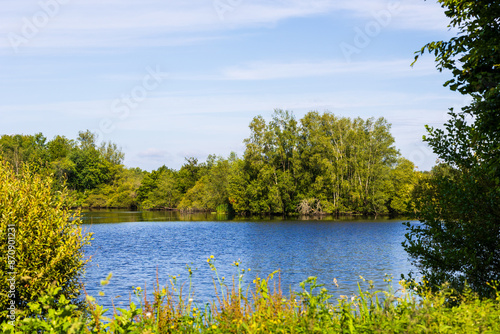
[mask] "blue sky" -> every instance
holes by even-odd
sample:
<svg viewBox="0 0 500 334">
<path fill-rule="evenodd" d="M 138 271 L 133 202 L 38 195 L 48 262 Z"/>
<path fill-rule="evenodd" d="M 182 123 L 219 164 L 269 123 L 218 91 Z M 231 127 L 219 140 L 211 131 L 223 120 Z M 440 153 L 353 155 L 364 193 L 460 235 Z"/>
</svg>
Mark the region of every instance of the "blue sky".
<svg viewBox="0 0 500 334">
<path fill-rule="evenodd" d="M 210 154 L 226 156 L 233 150 L 241 156 L 244 150 L 243 139 L 249 136 L 248 124 L 254 116 L 261 115 L 268 119 L 275 108 L 291 110 L 299 119 L 308 111 L 329 111 L 339 116 L 354 117 L 385 117 L 392 125 L 392 131 L 402 155 L 415 162 L 420 170 L 429 170 L 437 158 L 422 141 L 424 125 L 441 126 L 447 118 L 448 107 L 462 107 L 468 100 L 441 85 L 452 75 L 436 71 L 432 56 L 425 56 L 411 69 L 414 52 L 429 41 L 447 39 L 456 33 L 449 30 L 442 8 L 432 1 L 414 0 L 396 1 L 374 0 L 292 0 L 288 1 L 212 0 L 18 0 L 4 2 L 0 11 L 0 134 L 32 134 L 41 132 L 50 139 L 59 134 L 75 139 L 79 131 L 88 129 L 98 134 L 101 141 L 113 141 L 125 151 L 125 165 L 150 170 L 163 165 L 178 169 L 184 162 L 184 157 L 194 156 L 203 161 Z"/>
</svg>

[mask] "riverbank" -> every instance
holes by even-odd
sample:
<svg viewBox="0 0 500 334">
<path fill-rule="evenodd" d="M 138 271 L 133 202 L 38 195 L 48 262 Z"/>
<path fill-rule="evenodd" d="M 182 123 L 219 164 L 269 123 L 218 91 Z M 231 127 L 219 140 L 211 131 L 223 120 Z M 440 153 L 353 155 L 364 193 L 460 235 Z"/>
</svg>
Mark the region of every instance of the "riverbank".
<svg viewBox="0 0 500 334">
<path fill-rule="evenodd" d="M 76 307 L 63 300 L 56 307 L 51 301 L 57 295 L 57 290 L 50 290 L 48 295 L 31 304 L 31 317 L 18 320 L 16 329 L 7 322 L 0 324 L 3 332 L 9 334 L 40 331 L 74 333 L 287 333 L 484 333 L 500 333 L 500 293 L 493 299 L 482 300 L 470 292 L 458 297 L 454 291 L 445 286 L 433 293 L 424 285 L 414 285 L 408 282 L 402 282 L 402 289 L 398 292 L 373 290 L 372 282 L 360 281 L 359 294 L 334 300 L 329 291 L 317 283 L 316 277 L 310 277 L 301 283 L 299 291 L 286 294 L 282 292 L 278 272 L 274 272 L 263 278 L 256 277 L 248 287 L 241 287 L 242 277 L 250 271 L 242 269 L 237 261 L 233 263 L 238 275 L 227 281 L 218 275 L 213 256 L 206 259 L 212 271 L 217 298 L 206 304 L 195 304 L 191 281 L 192 270 L 188 268 L 188 280 L 182 281 L 174 275 L 166 286 L 156 285 L 151 298 L 142 287 L 133 288 L 134 301 L 126 308 L 107 311 L 90 296 L 86 296 L 89 315 L 85 318 Z M 109 277 L 100 283 L 105 287 L 113 277 Z M 41 309 L 46 311 L 42 316 Z"/>
</svg>

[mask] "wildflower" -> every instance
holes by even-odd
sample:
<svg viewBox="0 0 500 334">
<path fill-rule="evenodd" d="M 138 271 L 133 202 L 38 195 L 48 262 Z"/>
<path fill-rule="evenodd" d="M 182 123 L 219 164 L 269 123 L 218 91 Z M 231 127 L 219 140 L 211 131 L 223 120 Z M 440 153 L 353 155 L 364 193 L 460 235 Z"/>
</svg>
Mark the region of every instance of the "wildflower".
<svg viewBox="0 0 500 334">
<path fill-rule="evenodd" d="M 213 330 L 214 329 L 217 329 L 217 326 L 215 324 L 211 326 Z"/>
<path fill-rule="evenodd" d="M 212 255 L 209 257 L 212 259 L 214 259 L 214 256 Z"/>
</svg>

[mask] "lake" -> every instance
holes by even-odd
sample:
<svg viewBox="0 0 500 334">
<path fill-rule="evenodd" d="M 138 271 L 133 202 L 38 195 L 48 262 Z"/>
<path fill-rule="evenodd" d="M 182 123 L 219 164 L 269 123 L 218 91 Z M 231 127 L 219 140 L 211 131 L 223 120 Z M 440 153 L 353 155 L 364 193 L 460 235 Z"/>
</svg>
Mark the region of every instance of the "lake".
<svg viewBox="0 0 500 334">
<path fill-rule="evenodd" d="M 388 284 L 383 281 L 386 274 L 391 275 L 398 281 L 402 273 L 407 273 L 413 269 L 401 245 L 406 229 L 402 224 L 403 220 L 391 220 L 382 218 L 360 219 L 347 218 L 339 219 L 325 218 L 321 220 L 247 219 L 227 220 L 227 217 L 208 214 L 182 215 L 176 212 L 145 212 L 101 210 L 84 213 L 84 228 L 94 233 L 92 246 L 86 248 L 86 256 L 92 256 L 92 261 L 88 267 L 84 280 L 87 292 L 108 308 L 111 304 L 111 298 L 118 296 L 114 301 L 115 305 L 127 306 L 132 286 L 146 286 L 151 291 L 157 275 L 161 285 L 166 285 L 170 275 L 180 275 L 180 280 L 188 280 L 187 264 L 193 269 L 193 284 L 195 291 L 195 301 L 201 304 L 209 301 L 214 297 L 212 275 L 206 260 L 209 256 L 214 254 L 219 274 L 227 279 L 236 274 L 236 268 L 230 264 L 241 259 L 242 268 L 252 268 L 245 276 L 245 282 L 252 282 L 256 275 L 263 277 L 280 268 L 283 291 L 288 292 L 290 287 L 298 292 L 300 282 L 311 276 L 316 276 L 335 296 L 356 294 L 360 275 L 374 282 L 376 289 L 386 289 Z M 114 274 L 109 285 L 102 287 L 99 282 L 107 276 L 110 271 Z M 335 277 L 339 283 L 338 289 L 332 282 Z M 98 291 L 106 292 L 104 297 L 98 297 Z"/>
</svg>

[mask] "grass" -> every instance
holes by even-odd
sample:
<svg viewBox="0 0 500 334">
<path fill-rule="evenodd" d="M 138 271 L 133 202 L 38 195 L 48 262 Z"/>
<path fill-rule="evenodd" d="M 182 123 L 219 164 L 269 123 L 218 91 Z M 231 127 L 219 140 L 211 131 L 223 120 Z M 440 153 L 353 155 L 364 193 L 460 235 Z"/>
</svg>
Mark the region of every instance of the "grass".
<svg viewBox="0 0 500 334">
<path fill-rule="evenodd" d="M 274 272 L 264 278 L 256 277 L 250 285 L 243 287 L 243 276 L 249 274 L 249 269 L 243 269 L 239 260 L 233 263 L 236 273 L 229 282 L 218 274 L 214 256 L 206 259 L 212 272 L 216 298 L 210 303 L 200 306 L 194 303 L 191 268 L 187 267 L 189 280 L 182 283 L 177 276 L 171 276 L 167 285 L 163 287 L 157 282 L 151 295 L 139 287 L 132 291 L 139 301 L 138 305 L 131 302 L 127 309 L 114 308 L 111 318 L 106 316 L 108 312 L 90 296 L 86 296 L 88 313 L 80 312 L 63 297 L 57 298 L 58 288 L 51 289 L 47 295 L 29 305 L 31 317 L 23 317 L 20 313 L 15 327 L 3 322 L 0 327 L 4 333 L 31 333 L 35 332 L 58 333 L 500 333 L 500 293 L 493 299 L 481 299 L 469 292 L 459 296 L 447 286 L 443 286 L 436 292 L 432 292 L 425 285 L 403 282 L 400 290 L 392 292 L 390 288 L 390 278 L 386 278 L 388 285 L 387 291 L 375 291 L 372 283 L 361 278 L 357 295 L 335 299 L 326 288 L 317 283 L 316 277 L 310 277 L 299 285 L 301 290 L 284 295 L 281 288 L 279 272 Z M 110 276 L 100 283 L 104 285 L 109 282 Z"/>
</svg>

